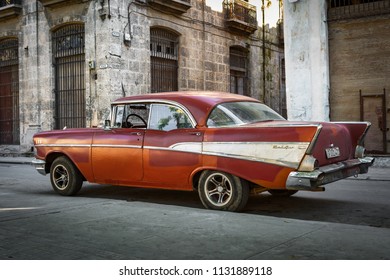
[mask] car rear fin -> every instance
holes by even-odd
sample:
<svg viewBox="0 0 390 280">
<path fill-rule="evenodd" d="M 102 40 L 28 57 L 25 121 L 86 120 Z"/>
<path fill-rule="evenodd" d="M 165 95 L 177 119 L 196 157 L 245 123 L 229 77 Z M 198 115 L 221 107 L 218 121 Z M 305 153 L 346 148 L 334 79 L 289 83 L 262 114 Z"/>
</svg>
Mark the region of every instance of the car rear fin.
<svg viewBox="0 0 390 280">
<path fill-rule="evenodd" d="M 306 153 L 308 154 L 312 154 L 313 150 L 318 139 L 323 126 L 320 124 L 317 125 L 317 130 L 308 148 Z"/>
</svg>

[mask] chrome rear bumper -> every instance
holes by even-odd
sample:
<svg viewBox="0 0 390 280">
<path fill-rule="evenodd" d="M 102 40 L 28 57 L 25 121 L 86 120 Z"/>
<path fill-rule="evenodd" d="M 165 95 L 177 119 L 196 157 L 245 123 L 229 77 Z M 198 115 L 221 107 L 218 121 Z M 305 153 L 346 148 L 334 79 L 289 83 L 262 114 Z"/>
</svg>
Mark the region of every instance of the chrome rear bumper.
<svg viewBox="0 0 390 280">
<path fill-rule="evenodd" d="M 43 175 L 46 175 L 46 171 L 45 167 L 46 163 L 44 160 L 37 159 L 33 159 L 32 162 L 32 164 L 39 173 Z"/>
<path fill-rule="evenodd" d="M 357 176 L 359 174 L 363 174 L 368 172 L 368 168 L 374 163 L 374 158 L 370 157 L 363 157 L 365 158 L 353 159 L 321 167 L 313 171 L 309 172 L 305 172 L 295 171 L 290 173 L 287 179 L 286 184 L 286 189 L 293 190 L 323 191 L 324 189 L 322 186 L 329 183 L 342 179 L 353 176 Z"/>
</svg>

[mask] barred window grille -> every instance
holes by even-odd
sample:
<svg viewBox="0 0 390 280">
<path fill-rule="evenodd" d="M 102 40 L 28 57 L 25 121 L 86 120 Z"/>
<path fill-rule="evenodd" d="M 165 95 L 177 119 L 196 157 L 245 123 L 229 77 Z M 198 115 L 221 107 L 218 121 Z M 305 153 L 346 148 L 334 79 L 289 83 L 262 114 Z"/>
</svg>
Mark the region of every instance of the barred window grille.
<svg viewBox="0 0 390 280">
<path fill-rule="evenodd" d="M 230 92 L 243 95 L 248 95 L 247 84 L 248 83 L 247 74 L 248 55 L 247 50 L 241 48 L 235 47 L 231 47 L 230 50 Z"/>
<path fill-rule="evenodd" d="M 358 18 L 388 14 L 390 13 L 390 0 L 328 0 L 328 20 L 341 20 Z"/>
<path fill-rule="evenodd" d="M 0 41 L 0 144 L 16 145 L 20 144 L 20 133 L 19 110 L 19 90 L 18 59 L 18 39 L 5 39 Z"/>
<path fill-rule="evenodd" d="M 153 28 L 150 30 L 151 38 L 150 48 L 151 56 L 151 92 L 155 92 L 178 91 L 178 36 L 172 32 L 159 28 Z"/>
<path fill-rule="evenodd" d="M 86 123 L 85 100 L 85 33 L 83 24 L 72 24 L 60 28 L 53 32 L 53 51 L 55 74 L 55 125 L 58 130 L 64 127 L 72 128 L 85 127 Z"/>
</svg>

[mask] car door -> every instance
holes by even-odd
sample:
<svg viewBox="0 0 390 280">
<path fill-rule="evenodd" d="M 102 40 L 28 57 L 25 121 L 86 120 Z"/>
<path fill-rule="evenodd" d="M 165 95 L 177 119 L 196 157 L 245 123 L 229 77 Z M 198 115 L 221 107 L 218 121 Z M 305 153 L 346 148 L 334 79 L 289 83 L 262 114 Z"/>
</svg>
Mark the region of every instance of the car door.
<svg viewBox="0 0 390 280">
<path fill-rule="evenodd" d="M 190 178 L 193 171 L 201 165 L 202 161 L 202 157 L 201 153 L 202 147 L 203 132 L 196 128 L 196 124 L 188 111 L 181 107 L 169 104 L 152 104 L 148 128 L 145 132 L 143 153 L 144 175 L 143 181 L 153 187 L 160 187 L 174 189 L 192 189 Z"/>
<path fill-rule="evenodd" d="M 142 168 L 142 146 L 145 129 L 119 128 L 114 128 L 109 130 L 102 130 L 95 133 L 92 145 L 92 166 L 96 183 L 105 183 L 119 185 L 128 185 L 141 180 L 143 175 Z"/>
</svg>

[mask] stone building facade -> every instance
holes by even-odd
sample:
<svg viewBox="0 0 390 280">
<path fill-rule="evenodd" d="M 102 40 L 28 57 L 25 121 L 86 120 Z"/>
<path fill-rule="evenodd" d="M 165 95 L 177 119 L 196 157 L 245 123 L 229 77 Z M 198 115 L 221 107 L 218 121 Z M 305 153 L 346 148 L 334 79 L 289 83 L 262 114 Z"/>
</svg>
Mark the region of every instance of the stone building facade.
<svg viewBox="0 0 390 280">
<path fill-rule="evenodd" d="M 264 33 L 256 20 L 256 8 L 243 0 L 220 0 L 224 12 L 213 11 L 204 0 L 95 0 L 0 0 L 0 154 L 21 154 L 32 152 L 32 137 L 37 131 L 75 127 L 92 127 L 101 125 L 109 117 L 111 101 L 123 96 L 162 91 L 204 90 L 230 92 L 247 95 L 262 100 L 281 113 L 285 113 L 284 88 L 284 77 L 280 67 L 283 63 L 283 49 L 280 43 L 279 29 L 265 26 Z"/>
<path fill-rule="evenodd" d="M 290 0 L 284 2 L 284 20 L 287 100 L 288 118 L 294 120 L 368 121 L 372 124 L 365 141 L 365 147 L 370 153 L 385 154 L 390 152 L 390 36 L 390 0 Z"/>
</svg>

